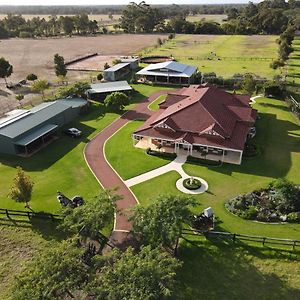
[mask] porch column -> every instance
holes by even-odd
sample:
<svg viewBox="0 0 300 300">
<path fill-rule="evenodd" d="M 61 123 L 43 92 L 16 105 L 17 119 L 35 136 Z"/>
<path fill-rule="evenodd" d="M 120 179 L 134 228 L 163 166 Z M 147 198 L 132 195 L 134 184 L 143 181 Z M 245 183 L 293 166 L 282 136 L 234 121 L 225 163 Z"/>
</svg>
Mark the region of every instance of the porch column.
<svg viewBox="0 0 300 300">
<path fill-rule="evenodd" d="M 239 164 L 241 164 L 243 151 L 241 151 L 240 154 L 239 160 Z"/>
<path fill-rule="evenodd" d="M 154 78 L 155 76 L 155 84 L 157 81 L 157 76 L 155 74 Z"/>
</svg>

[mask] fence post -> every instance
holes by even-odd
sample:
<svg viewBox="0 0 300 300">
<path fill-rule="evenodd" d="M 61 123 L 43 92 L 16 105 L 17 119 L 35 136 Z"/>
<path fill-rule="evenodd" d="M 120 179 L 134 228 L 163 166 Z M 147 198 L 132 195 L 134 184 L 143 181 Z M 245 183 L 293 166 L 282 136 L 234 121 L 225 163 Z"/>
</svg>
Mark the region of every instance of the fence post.
<svg viewBox="0 0 300 300">
<path fill-rule="evenodd" d="M 263 247 L 265 244 L 266 238 L 264 236 L 263 239 Z"/>
<path fill-rule="evenodd" d="M 232 237 L 233 242 L 237 241 L 236 240 L 236 234 L 234 233 Z"/>
<path fill-rule="evenodd" d="M 293 244 L 293 250 L 295 250 L 296 245 L 297 241 L 294 241 Z"/>
<path fill-rule="evenodd" d="M 7 218 L 10 218 L 8 209 L 4 210 L 6 211 L 6 214 Z"/>
<path fill-rule="evenodd" d="M 30 212 L 28 210 L 27 214 L 29 221 L 30 219 Z"/>
</svg>

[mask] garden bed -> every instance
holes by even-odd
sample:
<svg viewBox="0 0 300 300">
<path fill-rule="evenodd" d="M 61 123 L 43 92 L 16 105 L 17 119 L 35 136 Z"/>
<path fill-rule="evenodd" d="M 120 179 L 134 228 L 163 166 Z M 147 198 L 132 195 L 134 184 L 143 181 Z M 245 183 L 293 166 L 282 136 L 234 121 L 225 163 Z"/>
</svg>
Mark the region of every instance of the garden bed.
<svg viewBox="0 0 300 300">
<path fill-rule="evenodd" d="M 244 158 L 248 158 L 257 157 L 255 156 L 259 155 L 259 149 L 257 145 L 252 143 L 246 143 L 245 148 L 243 152 L 243 156 Z"/>
<path fill-rule="evenodd" d="M 170 160 L 173 160 L 178 156 L 174 153 L 172 153 L 157 151 L 149 149 L 147 149 L 146 152 L 149 155 L 155 156 Z"/>
<path fill-rule="evenodd" d="M 269 184 L 267 188 L 254 191 L 244 195 L 240 195 L 228 201 L 225 206 L 229 211 L 238 216 L 245 219 L 254 220 L 264 222 L 289 222 L 300 223 L 300 187 L 284 179 L 277 179 Z"/>
<path fill-rule="evenodd" d="M 200 188 L 202 184 L 201 181 L 195 178 L 187 178 L 183 180 L 183 185 L 186 189 L 191 190 L 196 190 Z"/>
<path fill-rule="evenodd" d="M 192 156 L 188 156 L 187 161 L 187 163 L 196 164 L 196 165 L 211 166 L 219 166 L 223 163 L 220 161 L 216 161 L 210 160 L 199 158 L 194 157 Z"/>
</svg>

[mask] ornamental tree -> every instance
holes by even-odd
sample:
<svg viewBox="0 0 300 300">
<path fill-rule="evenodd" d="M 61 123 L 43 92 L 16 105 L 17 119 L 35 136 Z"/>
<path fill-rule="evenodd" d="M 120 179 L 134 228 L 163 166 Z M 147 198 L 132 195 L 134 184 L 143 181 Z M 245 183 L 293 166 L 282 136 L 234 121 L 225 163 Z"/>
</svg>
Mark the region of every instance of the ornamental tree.
<svg viewBox="0 0 300 300">
<path fill-rule="evenodd" d="M 49 88 L 49 84 L 47 80 L 38 80 L 34 81 L 31 87 L 32 91 L 42 93 L 42 97 L 44 98 L 45 96 L 44 91 Z"/>
<path fill-rule="evenodd" d="M 123 110 L 125 106 L 129 104 L 129 99 L 127 95 L 121 92 L 114 92 L 107 96 L 106 97 L 104 101 L 105 106 L 110 109 L 114 111 L 119 111 Z"/>
<path fill-rule="evenodd" d="M 29 176 L 25 174 L 21 167 L 17 167 L 17 172 L 16 176 L 13 181 L 13 184 L 10 190 L 9 196 L 13 199 L 18 202 L 25 202 L 25 208 L 30 208 L 29 203 L 31 199 L 34 184 L 33 182 Z"/>
<path fill-rule="evenodd" d="M 196 205 L 194 199 L 182 196 L 166 195 L 160 195 L 150 206 L 144 207 L 139 205 L 134 208 L 134 213 L 130 220 L 133 222 L 133 232 L 140 237 L 143 243 L 151 245 L 153 247 L 161 246 L 173 249 L 176 243 L 177 246 L 178 240 L 181 235 L 183 224 L 189 221 L 192 215 L 193 215 L 189 207 Z"/>
<path fill-rule="evenodd" d="M 65 231 L 77 234 L 77 233 L 84 237 L 96 238 L 101 230 L 112 222 L 114 214 L 116 211 L 116 201 L 120 199 L 120 197 L 116 195 L 112 195 L 109 191 L 104 191 L 98 196 L 88 201 L 83 205 L 73 209 L 68 207 L 63 209 L 64 218 L 62 222 L 59 227 Z"/>
</svg>

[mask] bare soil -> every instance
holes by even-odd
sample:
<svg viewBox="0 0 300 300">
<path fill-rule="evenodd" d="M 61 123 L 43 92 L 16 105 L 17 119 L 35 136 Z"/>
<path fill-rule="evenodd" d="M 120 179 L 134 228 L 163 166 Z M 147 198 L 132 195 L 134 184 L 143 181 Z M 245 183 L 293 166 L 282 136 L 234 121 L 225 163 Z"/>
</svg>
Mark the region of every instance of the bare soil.
<svg viewBox="0 0 300 300">
<path fill-rule="evenodd" d="M 16 38 L 4 40 L 0 40 L 0 55 L 6 58 L 13 65 L 14 71 L 12 75 L 8 80 L 8 83 L 16 83 L 25 78 L 30 73 L 34 73 L 41 79 L 45 79 L 51 82 L 57 81 L 54 71 L 53 64 L 53 57 L 57 52 L 64 57 L 66 61 L 81 57 L 89 53 L 97 53 L 103 56 L 125 56 L 137 54 L 143 49 L 155 45 L 158 38 L 166 38 L 165 35 L 144 34 L 146 35 L 114 34 L 116 35 L 102 35 L 87 37 L 74 37 L 35 39 L 22 39 Z M 18 103 L 15 99 L 15 92 L 6 89 L 3 80 L 0 80 L 0 114 L 16 107 Z M 85 72 L 69 71 L 68 76 L 69 83 L 78 80 L 89 80 L 91 74 Z M 25 98 L 22 102 L 26 105 L 28 101 L 32 100 L 29 94 Z"/>
</svg>

